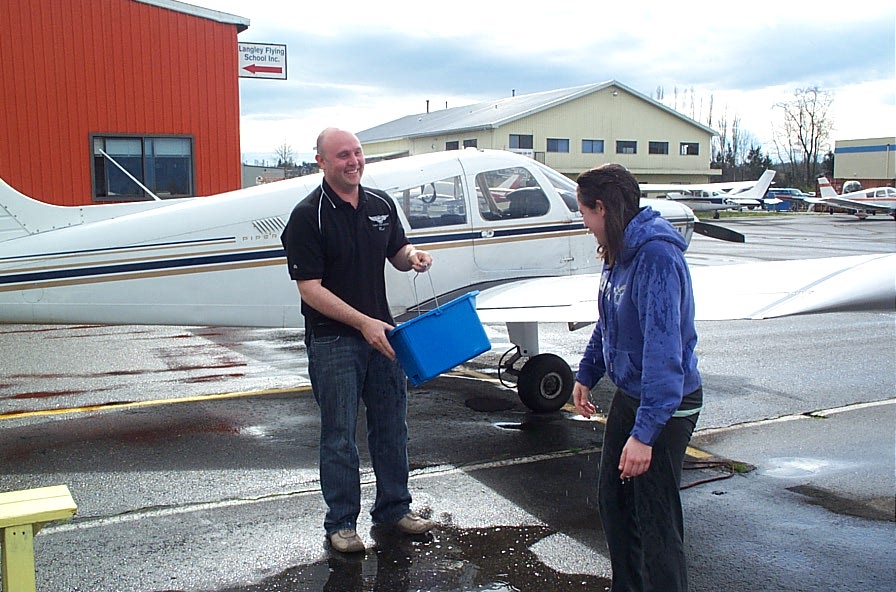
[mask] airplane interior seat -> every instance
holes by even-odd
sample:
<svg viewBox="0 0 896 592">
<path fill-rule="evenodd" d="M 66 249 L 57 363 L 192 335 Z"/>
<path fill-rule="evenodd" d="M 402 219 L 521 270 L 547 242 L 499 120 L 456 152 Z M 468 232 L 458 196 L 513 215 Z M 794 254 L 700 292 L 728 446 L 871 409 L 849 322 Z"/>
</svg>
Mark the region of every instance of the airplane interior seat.
<svg viewBox="0 0 896 592">
<path fill-rule="evenodd" d="M 542 216 L 548 213 L 549 209 L 549 202 L 543 190 L 537 187 L 532 187 L 514 190 L 507 195 L 509 202 L 507 213 L 508 218 L 520 218 L 536 216 Z"/>
<path fill-rule="evenodd" d="M 439 226 L 461 224 L 467 223 L 465 216 L 458 214 L 442 214 L 439 219 Z"/>
<path fill-rule="evenodd" d="M 434 220 L 428 216 L 424 215 L 408 215 L 408 221 L 412 229 L 430 227 L 432 227 L 436 225 Z"/>
</svg>

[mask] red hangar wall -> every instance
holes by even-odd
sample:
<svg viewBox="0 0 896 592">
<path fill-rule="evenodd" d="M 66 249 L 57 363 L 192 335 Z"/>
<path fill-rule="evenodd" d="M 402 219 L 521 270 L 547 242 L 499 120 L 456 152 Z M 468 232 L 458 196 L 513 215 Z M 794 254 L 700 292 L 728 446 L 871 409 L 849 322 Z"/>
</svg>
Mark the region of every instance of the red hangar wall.
<svg viewBox="0 0 896 592">
<path fill-rule="evenodd" d="M 169 0 L 17 0 L 0 2 L 0 18 L 4 31 L 0 38 L 0 178 L 21 192 L 44 202 L 67 206 L 149 199 L 140 183 L 161 198 L 208 195 L 241 188 L 237 34 L 249 27 L 248 19 Z"/>
</svg>

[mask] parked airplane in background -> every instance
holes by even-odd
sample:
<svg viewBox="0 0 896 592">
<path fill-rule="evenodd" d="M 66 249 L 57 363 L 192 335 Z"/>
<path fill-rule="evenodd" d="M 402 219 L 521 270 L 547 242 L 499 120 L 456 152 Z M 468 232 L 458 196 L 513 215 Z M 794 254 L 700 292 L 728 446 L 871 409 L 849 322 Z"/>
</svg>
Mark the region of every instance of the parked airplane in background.
<svg viewBox="0 0 896 592">
<path fill-rule="evenodd" d="M 73 323 L 299 327 L 302 323 L 297 287 L 288 275 L 279 236 L 294 205 L 322 182 L 319 174 L 267 184 L 208 197 L 65 208 L 32 200 L 0 181 L 0 323 Z M 593 275 L 600 270 L 594 238 L 585 229 L 575 200 L 576 183 L 530 158 L 506 151 L 469 149 L 428 154 L 367 164 L 363 184 L 384 190 L 393 197 L 410 241 L 433 254 L 435 264 L 423 283 L 412 273 L 400 273 L 387 265 L 387 290 L 396 320 L 406 320 L 449 299 L 478 289 L 477 308 L 484 323 L 505 323 L 513 347 L 500 361 L 499 375 L 515 378 L 520 399 L 534 411 L 558 410 L 569 397 L 574 379 L 569 365 L 557 355 L 539 352 L 538 322 L 590 323 L 596 319 L 597 278 Z M 718 227 L 698 222 L 689 207 L 671 200 L 647 200 L 690 241 L 693 231 L 719 235 Z M 725 279 L 726 289 L 762 289 L 769 274 L 742 271 Z M 740 318 L 752 316 L 762 298 L 743 298 L 744 307 L 716 313 L 710 318 Z M 827 299 L 809 306 L 795 305 L 797 313 L 824 307 Z M 863 300 L 867 291 L 851 290 L 846 299 Z M 734 300 L 733 292 L 726 292 L 723 302 Z M 874 280 L 887 275 L 875 270 Z M 833 277 L 828 266 L 823 277 Z M 820 281 L 806 280 L 814 288 Z"/>
<path fill-rule="evenodd" d="M 718 218 L 718 211 L 722 210 L 761 207 L 765 202 L 765 195 L 775 175 L 775 170 L 767 170 L 755 181 L 703 184 L 656 184 L 644 183 L 640 184 L 642 195 L 663 194 L 669 199 L 682 202 L 689 206 L 694 212 L 709 211 L 715 212 L 713 218 Z"/>
<path fill-rule="evenodd" d="M 851 211 L 860 219 L 864 219 L 879 212 L 891 214 L 896 220 L 896 188 L 890 187 L 879 187 L 862 190 L 859 184 L 857 190 L 852 190 L 849 186 L 851 182 L 844 183 L 844 192 L 838 195 L 826 177 L 822 177 L 817 180 L 820 188 L 820 198 L 807 198 L 805 201 L 814 205 L 824 205 L 840 207 Z"/>
</svg>

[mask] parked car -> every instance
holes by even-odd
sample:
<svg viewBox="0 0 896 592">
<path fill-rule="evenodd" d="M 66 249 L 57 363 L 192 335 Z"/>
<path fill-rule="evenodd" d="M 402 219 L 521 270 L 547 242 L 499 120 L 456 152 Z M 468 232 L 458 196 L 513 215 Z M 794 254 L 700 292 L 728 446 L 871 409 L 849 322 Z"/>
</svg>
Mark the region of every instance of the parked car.
<svg viewBox="0 0 896 592">
<path fill-rule="evenodd" d="M 766 198 L 776 198 L 784 200 L 791 200 L 802 201 L 805 197 L 809 197 L 809 194 L 805 193 L 798 189 L 794 188 L 770 188 L 766 194 Z"/>
</svg>

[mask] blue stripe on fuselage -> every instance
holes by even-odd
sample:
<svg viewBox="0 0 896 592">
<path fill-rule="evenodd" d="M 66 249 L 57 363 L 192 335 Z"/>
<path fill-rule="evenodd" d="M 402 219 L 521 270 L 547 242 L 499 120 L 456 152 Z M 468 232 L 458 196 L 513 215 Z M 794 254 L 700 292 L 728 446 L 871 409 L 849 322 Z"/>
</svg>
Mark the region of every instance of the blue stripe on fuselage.
<svg viewBox="0 0 896 592">
<path fill-rule="evenodd" d="M 201 266 L 216 265 L 231 263 L 270 260 L 286 257 L 282 248 L 269 250 L 162 259 L 151 261 L 62 269 L 11 274 L 0 276 L 0 285 L 70 279 L 95 276 L 105 276 L 139 272 L 182 269 Z"/>
<path fill-rule="evenodd" d="M 286 258 L 282 248 L 272 248 L 253 251 L 240 251 L 216 254 L 166 257 L 153 260 L 125 263 L 102 264 L 16 273 L 0 274 L 0 286 L 13 286 L 17 284 L 67 280 L 81 278 L 111 276 L 130 273 L 171 270 L 189 274 L 189 268 L 205 266 L 222 266 L 233 263 L 261 262 L 268 261 L 272 263 L 276 260 Z M 581 231 L 585 228 L 581 222 L 560 225 L 526 226 L 508 228 L 496 227 L 481 228 L 474 231 L 464 231 L 449 233 L 410 235 L 414 244 L 459 243 L 483 239 L 482 231 L 487 229 L 494 233 L 486 239 L 484 246 L 497 239 L 530 235 L 534 237 L 541 235 L 547 238 L 554 234 Z M 187 241 L 92 249 L 81 251 L 64 251 L 40 255 L 39 258 L 66 256 L 82 256 L 114 251 L 127 252 L 139 250 L 175 247 L 179 248 L 190 244 L 208 244 L 217 241 L 235 242 L 230 236 L 198 241 Z M 0 264 L 39 257 L 33 254 L 0 259 Z M 675 220 L 669 222 L 686 222 L 687 219 Z"/>
</svg>

